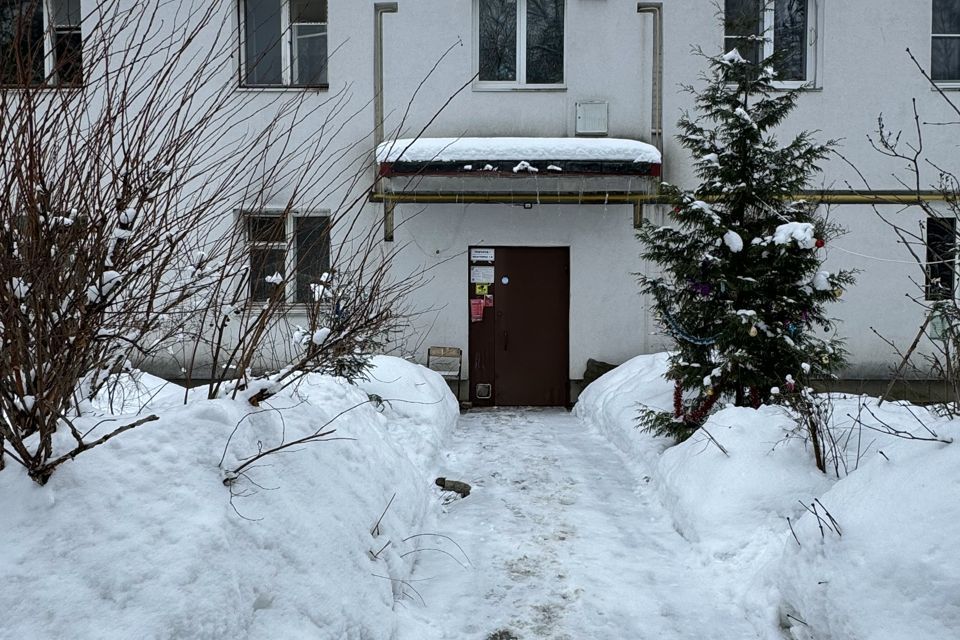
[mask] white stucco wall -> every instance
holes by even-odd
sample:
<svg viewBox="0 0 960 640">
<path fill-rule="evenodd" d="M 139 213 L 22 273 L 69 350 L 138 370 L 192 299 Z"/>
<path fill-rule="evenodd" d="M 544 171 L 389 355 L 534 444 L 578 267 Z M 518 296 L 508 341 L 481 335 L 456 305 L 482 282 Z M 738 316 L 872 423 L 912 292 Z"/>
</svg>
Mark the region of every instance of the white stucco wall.
<svg viewBox="0 0 960 640">
<path fill-rule="evenodd" d="M 472 84 L 476 43 L 473 0 L 398 0 L 399 13 L 384 15 L 384 95 L 387 134 L 442 136 L 573 136 L 577 101 L 608 100 L 610 135 L 650 141 L 652 79 L 652 20 L 637 13 L 633 0 L 567 0 L 565 89 L 544 91 L 488 91 Z M 413 308 L 441 307 L 421 343 L 466 346 L 465 251 L 470 244 L 559 245 L 572 247 L 571 377 L 580 377 L 586 357 L 617 361 L 662 345 L 638 295 L 633 273 L 642 270 L 628 207 L 538 206 L 531 210 L 507 206 L 402 205 L 397 211 L 396 247 L 402 247 L 395 272 L 398 276 L 451 259 L 430 271 L 433 280 L 410 300 Z M 910 129 L 913 117 L 911 99 L 915 97 L 924 121 L 955 119 L 914 67 L 904 50 L 909 47 L 924 65 L 930 57 L 931 0 L 853 0 L 846 2 L 817 0 L 824 16 L 815 36 L 822 45 L 818 88 L 802 95 L 797 109 L 778 134 L 783 140 L 801 130 L 818 130 L 819 139 L 841 139 L 841 152 L 857 166 L 876 190 L 900 188 L 890 174 L 903 168 L 872 150 L 867 139 L 881 112 L 892 127 Z M 829 264 L 861 268 L 858 283 L 835 309 L 852 354 L 851 375 L 881 375 L 896 358 L 869 326 L 902 345 L 911 341 L 921 320 L 918 308 L 906 299 L 920 273 L 888 228 L 865 205 L 836 208 L 834 217 L 851 231 L 829 251 Z M 331 150 L 356 145 L 329 173 L 330 177 L 370 160 L 373 143 L 373 0 L 329 0 L 330 90 L 297 92 L 309 112 L 302 124 L 305 131 L 325 130 L 336 139 Z M 712 3 L 701 0 L 664 0 L 663 102 L 665 151 L 664 179 L 683 186 L 696 186 L 686 153 L 675 140 L 677 118 L 692 102 L 679 85 L 697 83 L 706 61 L 690 52 L 698 44 L 709 54 L 721 50 L 722 32 Z M 308 198 L 313 208 L 336 211 L 363 194 L 375 176 L 370 164 L 354 184 L 321 178 Z M 246 117 L 233 126 L 260 126 L 271 118 L 286 91 L 238 88 L 234 99 L 245 105 Z M 836 189 L 865 186 L 841 159 L 827 161 L 821 185 Z M 948 128 L 938 141 L 928 137 L 925 147 L 933 158 L 949 163 L 956 151 Z M 237 12 L 232 0 L 226 0 L 221 23 L 210 28 L 237 30 Z M 378 220 L 381 206 L 365 204 L 361 210 L 366 223 Z M 223 82 L 235 82 L 239 57 L 223 71 Z M 237 180 L 249 180 L 264 169 L 253 167 Z M 281 188 L 271 200 L 282 206 L 287 194 Z M 348 97 L 348 106 L 335 114 L 340 96 Z M 334 231 L 334 244 L 341 244 L 343 228 Z M 916 213 L 899 214 L 914 221 Z"/>
<path fill-rule="evenodd" d="M 575 103 L 580 100 L 609 100 L 611 134 L 649 141 L 651 109 L 651 19 L 637 14 L 635 1 L 568 0 L 566 90 L 556 91 L 485 91 L 469 83 L 438 116 L 435 111 L 472 76 L 476 44 L 472 2 L 423 1 L 400 4 L 400 13 L 387 18 L 385 47 L 388 129 L 401 127 L 404 135 L 418 134 L 422 125 L 435 117 L 425 136 L 573 135 Z M 903 188 L 890 174 L 903 168 L 876 152 L 868 142 L 880 114 L 893 129 L 912 127 L 912 97 L 926 120 L 951 120 L 950 111 L 926 83 L 904 51 L 909 47 L 924 65 L 930 61 L 931 0 L 906 3 L 890 0 L 819 3 L 822 18 L 811 40 L 821 47 L 817 88 L 802 94 L 797 109 L 776 135 L 785 140 L 802 130 L 815 130 L 819 140 L 837 139 L 840 152 L 858 167 L 872 189 Z M 614 296 L 624 310 L 606 318 L 594 312 L 589 295 L 577 298 L 575 282 L 571 312 L 571 377 L 581 374 L 584 357 L 623 358 L 633 350 L 657 349 L 660 344 L 641 303 L 634 279 L 625 274 L 643 269 L 626 212 L 617 223 L 583 228 L 579 207 L 557 215 L 569 232 L 562 232 L 536 215 L 509 207 L 466 207 L 466 214 L 450 216 L 464 207 L 418 206 L 420 222 L 397 236 L 399 243 L 414 235 L 418 246 L 442 246 L 441 255 L 451 255 L 488 236 L 504 244 L 570 243 L 573 256 L 607 237 L 602 263 L 580 260 L 571 277 L 610 281 L 604 297 Z M 861 269 L 857 285 L 832 309 L 851 353 L 850 377 L 885 376 L 898 357 L 870 328 L 899 344 L 910 344 L 922 320 L 921 309 L 907 297 L 916 294 L 921 271 L 870 206 L 836 207 L 830 215 L 850 232 L 828 250 L 828 269 L 839 265 Z M 698 83 L 706 61 L 690 52 L 697 45 L 710 55 L 721 50 L 722 32 L 713 4 L 699 0 L 664 0 L 664 180 L 690 188 L 696 185 L 687 154 L 675 140 L 677 119 L 693 102 L 680 85 Z M 466 313 L 462 290 L 465 257 L 449 262 L 430 286 L 430 298 L 448 301 L 426 341 L 466 345 Z M 865 189 L 868 185 L 837 155 L 827 161 L 812 188 Z M 410 95 L 446 49 L 460 38 L 463 46 L 455 46 L 420 90 L 420 98 L 400 124 Z M 925 140 L 930 157 L 949 162 L 955 150 L 952 137 Z M 893 214 L 911 225 L 918 221 L 918 211 Z M 600 322 L 597 331 L 582 330 Z"/>
<path fill-rule="evenodd" d="M 397 207 L 397 242 L 405 245 L 397 265 L 401 272 L 412 273 L 422 266 L 426 268 L 424 284 L 413 295 L 413 308 L 422 309 L 435 308 L 416 319 L 415 340 L 425 339 L 418 355 L 423 356 L 430 345 L 460 346 L 465 352 L 465 362 L 470 362 L 467 350 L 469 319 L 466 293 L 468 282 L 468 246 L 570 247 L 570 378 L 581 379 L 588 357 L 619 363 L 650 348 L 647 336 L 649 319 L 641 300 L 634 275 L 642 268 L 638 245 L 632 230 L 632 206 L 598 206 L 543 205 L 525 209 L 521 206 L 495 205 L 433 205 L 425 209 L 414 204 Z"/>
</svg>

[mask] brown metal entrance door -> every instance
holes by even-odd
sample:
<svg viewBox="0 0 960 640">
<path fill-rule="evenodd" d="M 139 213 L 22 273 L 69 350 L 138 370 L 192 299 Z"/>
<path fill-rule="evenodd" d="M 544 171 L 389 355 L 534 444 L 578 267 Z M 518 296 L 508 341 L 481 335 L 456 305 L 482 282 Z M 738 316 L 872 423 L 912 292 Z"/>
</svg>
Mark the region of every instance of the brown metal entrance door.
<svg viewBox="0 0 960 640">
<path fill-rule="evenodd" d="M 486 290 L 487 303 L 482 320 L 471 319 L 470 343 L 471 357 L 471 399 L 476 405 L 521 406 L 566 406 L 569 395 L 569 248 L 494 247 L 492 256 L 493 282 Z M 484 399 L 487 389 L 478 394 L 478 383 L 490 383 L 489 398 Z M 477 300 L 477 283 L 471 283 L 471 300 Z M 471 256 L 492 257 L 471 249 Z M 477 263 L 471 260 L 471 275 L 478 274 L 473 269 Z"/>
</svg>

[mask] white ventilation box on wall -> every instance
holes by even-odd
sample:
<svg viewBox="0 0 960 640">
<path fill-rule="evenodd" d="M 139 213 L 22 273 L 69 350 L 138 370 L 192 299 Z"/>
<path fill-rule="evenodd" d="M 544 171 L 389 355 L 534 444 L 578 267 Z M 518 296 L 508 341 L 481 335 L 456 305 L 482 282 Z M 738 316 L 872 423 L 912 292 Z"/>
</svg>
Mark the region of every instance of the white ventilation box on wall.
<svg viewBox="0 0 960 640">
<path fill-rule="evenodd" d="M 604 101 L 589 101 L 587 102 L 578 102 L 576 106 L 576 135 L 581 136 L 606 136 L 608 133 L 608 102 Z"/>
</svg>

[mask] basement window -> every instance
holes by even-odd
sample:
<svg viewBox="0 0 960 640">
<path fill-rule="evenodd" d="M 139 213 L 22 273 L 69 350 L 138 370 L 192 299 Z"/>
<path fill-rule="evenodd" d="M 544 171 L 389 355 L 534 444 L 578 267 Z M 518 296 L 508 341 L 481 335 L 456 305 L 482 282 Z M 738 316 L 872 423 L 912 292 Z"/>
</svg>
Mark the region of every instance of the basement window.
<svg viewBox="0 0 960 640">
<path fill-rule="evenodd" d="M 957 250 L 956 219 L 933 216 L 927 218 L 926 231 L 926 257 L 925 300 L 934 301 L 952 299 L 954 295 Z"/>
<path fill-rule="evenodd" d="M 562 88 L 564 80 L 565 44 L 565 0 L 475 0 L 477 47 L 477 86 L 485 88 Z"/>
</svg>

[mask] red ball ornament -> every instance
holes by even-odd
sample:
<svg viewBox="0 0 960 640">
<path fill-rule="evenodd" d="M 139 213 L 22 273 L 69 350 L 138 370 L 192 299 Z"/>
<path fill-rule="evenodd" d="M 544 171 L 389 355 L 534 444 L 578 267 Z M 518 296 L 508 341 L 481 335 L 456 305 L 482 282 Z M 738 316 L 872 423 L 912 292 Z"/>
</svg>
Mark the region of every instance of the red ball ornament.
<svg viewBox="0 0 960 640">
<path fill-rule="evenodd" d="M 817 238 L 815 244 L 816 248 L 823 248 L 825 245 L 825 241 L 822 239 Z"/>
<path fill-rule="evenodd" d="M 681 208 L 679 206 L 675 206 L 673 209 L 674 214 L 677 214 L 681 212 Z"/>
</svg>

